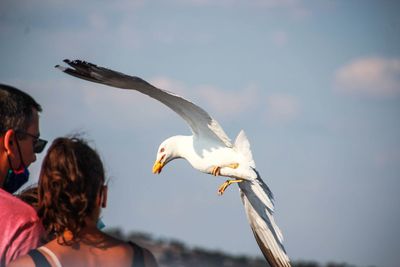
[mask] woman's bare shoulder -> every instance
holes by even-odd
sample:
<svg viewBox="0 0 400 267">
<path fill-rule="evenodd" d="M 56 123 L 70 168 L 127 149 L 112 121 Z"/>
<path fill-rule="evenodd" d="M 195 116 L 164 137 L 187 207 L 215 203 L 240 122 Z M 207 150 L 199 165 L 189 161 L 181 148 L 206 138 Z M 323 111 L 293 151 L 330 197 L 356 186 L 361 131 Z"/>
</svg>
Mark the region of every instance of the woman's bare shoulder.
<svg viewBox="0 0 400 267">
<path fill-rule="evenodd" d="M 11 262 L 6 266 L 8 267 L 35 267 L 35 264 L 33 260 L 29 255 L 25 255 L 25 256 L 20 257 Z"/>
</svg>

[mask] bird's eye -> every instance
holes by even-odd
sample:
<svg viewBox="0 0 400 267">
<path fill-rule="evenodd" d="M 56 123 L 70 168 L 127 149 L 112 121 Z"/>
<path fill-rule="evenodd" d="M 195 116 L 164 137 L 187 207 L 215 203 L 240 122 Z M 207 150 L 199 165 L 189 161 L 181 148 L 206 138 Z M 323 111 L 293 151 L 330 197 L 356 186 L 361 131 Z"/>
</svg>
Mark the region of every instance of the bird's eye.
<svg viewBox="0 0 400 267">
<path fill-rule="evenodd" d="M 163 148 L 161 148 L 160 153 L 164 152 L 166 150 Z"/>
</svg>

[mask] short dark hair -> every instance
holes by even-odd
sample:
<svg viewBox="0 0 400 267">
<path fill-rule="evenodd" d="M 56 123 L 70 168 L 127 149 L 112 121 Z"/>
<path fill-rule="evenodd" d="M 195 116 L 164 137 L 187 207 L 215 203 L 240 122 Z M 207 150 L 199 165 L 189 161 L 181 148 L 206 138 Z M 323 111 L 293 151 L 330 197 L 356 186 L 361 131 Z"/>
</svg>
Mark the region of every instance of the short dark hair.
<svg viewBox="0 0 400 267">
<path fill-rule="evenodd" d="M 0 135 L 10 129 L 21 130 L 26 130 L 32 122 L 33 117 L 33 113 L 32 108 L 36 109 L 40 113 L 42 110 L 41 106 L 28 94 L 14 87 L 4 84 L 0 84 Z"/>
<path fill-rule="evenodd" d="M 102 162 L 97 152 L 88 145 L 86 141 L 81 138 L 76 137 L 56 138 L 49 149 L 43 161 L 38 186 L 39 190 L 38 195 L 38 213 L 49 238 L 56 237 L 58 242 L 62 244 L 70 245 L 79 240 L 81 231 L 86 226 L 85 217 L 92 216 L 96 205 L 96 200 L 105 181 L 105 175 Z M 72 240 L 66 240 L 63 233 L 67 230 L 72 233 Z"/>
</svg>

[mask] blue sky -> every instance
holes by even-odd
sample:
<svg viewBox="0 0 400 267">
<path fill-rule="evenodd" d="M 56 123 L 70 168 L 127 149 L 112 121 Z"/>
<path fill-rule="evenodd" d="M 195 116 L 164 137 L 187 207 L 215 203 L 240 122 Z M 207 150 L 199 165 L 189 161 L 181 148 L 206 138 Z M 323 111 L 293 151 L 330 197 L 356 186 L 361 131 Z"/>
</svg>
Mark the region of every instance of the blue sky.
<svg viewBox="0 0 400 267">
<path fill-rule="evenodd" d="M 178 93 L 203 107 L 221 124 L 232 140 L 242 128 L 248 133 L 258 170 L 276 196 L 276 220 L 283 232 L 288 253 L 293 260 L 344 261 L 362 266 L 396 266 L 400 260 L 398 249 L 400 245 L 400 214 L 398 190 L 400 182 L 400 6 L 397 1 L 220 0 L 108 1 L 53 1 L 3 0 L 0 4 L 0 81 L 25 89 L 42 104 L 41 125 L 42 136 L 48 139 L 75 132 L 84 132 L 100 152 L 110 178 L 109 207 L 102 213 L 107 227 L 121 227 L 126 231 L 145 231 L 162 238 L 176 238 L 189 244 L 238 254 L 261 255 L 248 226 L 236 186 L 229 189 L 222 198 L 217 195 L 217 186 L 225 180 L 196 172 L 183 159 L 170 163 L 159 176 L 151 175 L 151 168 L 159 144 L 170 135 L 190 133 L 189 129 L 177 115 L 153 100 L 135 92 L 118 90 L 72 78 L 53 68 L 65 58 L 82 59 L 145 79 L 162 88 Z M 31 166 L 32 182 L 36 180 L 42 156 Z"/>
</svg>

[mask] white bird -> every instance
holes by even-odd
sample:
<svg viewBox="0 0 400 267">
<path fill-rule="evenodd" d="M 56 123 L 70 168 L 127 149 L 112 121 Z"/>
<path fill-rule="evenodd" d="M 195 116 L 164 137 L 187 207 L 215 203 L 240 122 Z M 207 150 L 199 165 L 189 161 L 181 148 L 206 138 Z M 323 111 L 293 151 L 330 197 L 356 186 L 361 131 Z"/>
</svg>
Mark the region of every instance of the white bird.
<svg viewBox="0 0 400 267">
<path fill-rule="evenodd" d="M 79 78 L 119 88 L 135 90 L 147 95 L 161 102 L 173 110 L 189 124 L 193 135 L 189 136 L 173 136 L 162 142 L 158 149 L 156 161 L 153 167 L 153 173 L 159 173 L 166 164 L 174 159 L 184 158 L 196 169 L 205 173 L 235 178 L 228 180 L 220 186 L 218 192 L 222 195 L 226 188 L 233 183 L 239 183 L 240 193 L 250 225 L 259 246 L 268 263 L 273 267 L 290 267 L 290 262 L 282 243 L 283 239 L 281 232 L 273 219 L 274 206 L 272 193 L 257 172 L 250 148 L 250 144 L 243 130 L 238 135 L 233 145 L 229 138 L 216 120 L 211 117 L 206 111 L 189 101 L 173 93 L 157 88 L 138 77 L 130 76 L 86 62 L 78 60 L 71 61 L 67 59 L 63 61 L 71 67 L 55 66 L 64 72 Z"/>
</svg>

